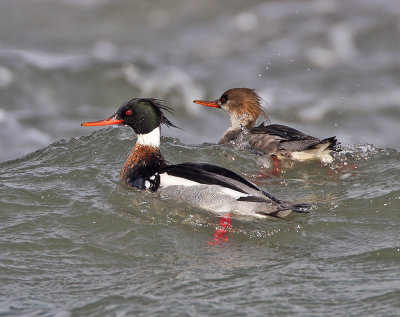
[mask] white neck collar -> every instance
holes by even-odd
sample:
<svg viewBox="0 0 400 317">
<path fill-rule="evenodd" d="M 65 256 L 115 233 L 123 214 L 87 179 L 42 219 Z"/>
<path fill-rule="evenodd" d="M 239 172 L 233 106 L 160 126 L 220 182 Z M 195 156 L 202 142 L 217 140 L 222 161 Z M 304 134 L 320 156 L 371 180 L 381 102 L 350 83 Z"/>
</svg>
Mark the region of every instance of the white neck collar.
<svg viewBox="0 0 400 317">
<path fill-rule="evenodd" d="M 160 145 L 160 127 L 157 127 L 150 132 L 146 134 L 137 134 L 137 140 L 136 144 L 144 145 L 148 146 L 159 147 Z"/>
</svg>

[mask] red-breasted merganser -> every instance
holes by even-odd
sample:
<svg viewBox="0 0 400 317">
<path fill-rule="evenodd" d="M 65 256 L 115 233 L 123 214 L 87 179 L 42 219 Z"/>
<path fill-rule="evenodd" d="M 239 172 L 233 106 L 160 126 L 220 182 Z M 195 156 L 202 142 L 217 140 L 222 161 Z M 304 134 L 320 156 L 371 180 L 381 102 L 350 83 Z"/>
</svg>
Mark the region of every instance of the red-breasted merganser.
<svg viewBox="0 0 400 317">
<path fill-rule="evenodd" d="M 173 165 L 168 165 L 160 152 L 160 128 L 162 124 L 175 127 L 164 115 L 163 110 L 172 113 L 172 109 L 164 105 L 160 100 L 147 98 L 143 99 L 135 98 L 123 104 L 113 116 L 100 121 L 82 123 L 82 126 L 129 125 L 137 135 L 136 143 L 122 170 L 121 179 L 126 184 L 140 189 L 160 192 L 160 196 L 187 202 L 214 213 L 222 215 L 233 213 L 264 218 L 269 216 L 281 218 L 287 216 L 291 211 L 304 212 L 307 207 L 305 204 L 295 204 L 277 199 L 237 174 L 227 169 L 218 166 L 202 163 L 185 163 Z"/>
<path fill-rule="evenodd" d="M 286 158 L 299 161 L 304 161 L 318 159 L 324 163 L 333 163 L 332 151 L 340 151 L 336 147 L 338 143 L 335 137 L 331 137 L 321 140 L 315 137 L 307 135 L 293 128 L 278 124 L 273 124 L 265 125 L 263 122 L 259 127 L 254 127 L 257 119 L 261 116 L 268 118 L 261 105 L 261 98 L 253 89 L 245 88 L 234 88 L 225 91 L 219 99 L 213 101 L 193 100 L 194 103 L 222 109 L 230 115 L 231 123 L 231 127 L 224 132 L 219 144 L 225 144 L 237 139 L 245 127 L 249 131 L 248 140 L 250 146 L 263 151 L 266 154 L 282 159 Z"/>
</svg>

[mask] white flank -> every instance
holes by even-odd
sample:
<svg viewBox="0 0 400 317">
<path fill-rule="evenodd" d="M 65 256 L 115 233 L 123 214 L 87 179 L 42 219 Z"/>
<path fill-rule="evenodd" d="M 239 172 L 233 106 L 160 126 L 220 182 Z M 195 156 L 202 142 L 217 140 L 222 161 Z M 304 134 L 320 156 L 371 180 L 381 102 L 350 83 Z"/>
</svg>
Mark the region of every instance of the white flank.
<svg viewBox="0 0 400 317">
<path fill-rule="evenodd" d="M 304 161 L 310 160 L 317 159 L 321 160 L 322 163 L 331 163 L 333 162 L 333 158 L 331 155 L 331 150 L 326 150 L 326 148 L 330 145 L 327 143 L 315 149 L 309 150 L 304 151 L 294 152 L 291 153 L 291 157 L 293 160 Z"/>
<path fill-rule="evenodd" d="M 160 145 L 160 127 L 158 127 L 146 134 L 137 134 L 137 142 L 135 143 L 148 146 L 159 147 Z"/>
<path fill-rule="evenodd" d="M 325 151 L 321 153 L 322 154 L 318 156 L 320 159 L 322 163 L 324 163 L 329 164 L 333 162 L 333 158 L 330 152 L 332 151 Z"/>
<path fill-rule="evenodd" d="M 167 173 L 164 173 L 160 174 L 160 186 L 163 187 L 178 185 L 181 186 L 190 186 L 199 185 L 199 183 L 183 178 L 169 175 Z"/>
<path fill-rule="evenodd" d="M 318 158 L 318 151 L 316 150 L 312 150 L 314 151 L 309 150 L 309 151 L 296 152 L 292 152 L 291 154 L 291 158 L 294 160 L 300 161 L 304 161 L 316 159 Z"/>
</svg>

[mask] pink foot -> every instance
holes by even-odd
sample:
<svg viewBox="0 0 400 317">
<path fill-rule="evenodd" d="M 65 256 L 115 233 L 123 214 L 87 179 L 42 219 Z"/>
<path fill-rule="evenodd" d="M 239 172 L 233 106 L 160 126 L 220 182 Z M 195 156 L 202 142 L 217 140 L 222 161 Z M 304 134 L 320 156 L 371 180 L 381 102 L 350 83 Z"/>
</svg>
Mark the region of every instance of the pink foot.
<svg viewBox="0 0 400 317">
<path fill-rule="evenodd" d="M 220 245 L 229 241 L 229 239 L 231 236 L 230 232 L 232 219 L 231 218 L 231 214 L 228 214 L 224 216 L 219 218 L 219 225 L 216 227 L 214 232 L 212 241 L 209 241 L 208 244 L 213 245 Z"/>
</svg>

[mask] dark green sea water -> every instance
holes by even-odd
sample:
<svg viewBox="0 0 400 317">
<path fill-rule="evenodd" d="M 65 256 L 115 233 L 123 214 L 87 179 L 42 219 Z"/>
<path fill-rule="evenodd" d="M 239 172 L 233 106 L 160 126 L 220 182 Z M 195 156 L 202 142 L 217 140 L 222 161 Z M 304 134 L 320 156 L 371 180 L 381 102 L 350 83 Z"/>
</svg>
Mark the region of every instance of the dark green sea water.
<svg viewBox="0 0 400 317">
<path fill-rule="evenodd" d="M 0 180 L 2 197 L 0 205 L 0 293 L 2 297 L 0 315 L 92 316 L 105 315 L 121 316 L 130 315 L 162 316 L 211 315 L 247 316 L 251 315 L 302 316 L 371 315 L 396 316 L 400 310 L 400 245 L 399 241 L 400 205 L 400 153 L 395 150 L 378 148 L 368 145 L 355 146 L 342 152 L 330 168 L 313 163 L 284 168 L 279 175 L 271 174 L 266 161 L 254 156 L 209 144 L 185 145 L 172 138 L 162 138 L 162 150 L 166 158 L 173 162 L 194 160 L 224 165 L 247 177 L 278 197 L 313 204 L 310 214 L 291 214 L 286 221 L 271 221 L 233 218 L 227 241 L 215 242 L 214 232 L 220 227 L 218 218 L 192 206 L 173 201 L 159 199 L 157 195 L 125 187 L 119 180 L 120 169 L 135 140 L 129 129 L 108 128 L 96 131 L 88 136 L 59 141 L 21 158 L 0 164 Z"/>
</svg>

